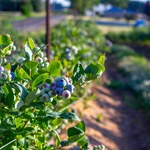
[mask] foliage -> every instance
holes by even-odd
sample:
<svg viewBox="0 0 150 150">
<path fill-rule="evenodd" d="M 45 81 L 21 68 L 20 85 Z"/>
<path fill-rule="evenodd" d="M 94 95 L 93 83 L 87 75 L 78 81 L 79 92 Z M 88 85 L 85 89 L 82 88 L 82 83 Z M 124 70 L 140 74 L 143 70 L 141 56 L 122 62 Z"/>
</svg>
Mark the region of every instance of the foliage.
<svg viewBox="0 0 150 150">
<path fill-rule="evenodd" d="M 30 16 L 33 9 L 32 5 L 31 0 L 28 0 L 21 3 L 21 10 L 22 14 L 24 14 L 26 16 Z"/>
<path fill-rule="evenodd" d="M 101 0 L 101 3 L 109 4 L 113 4 L 112 5 L 125 8 L 127 5 L 129 1 L 130 0 L 119 1 L 121 0 Z"/>
<path fill-rule="evenodd" d="M 150 76 L 150 61 L 145 58 L 135 53 L 132 49 L 122 45 L 114 45 L 112 48 L 113 55 L 117 62 L 119 69 L 119 71 L 124 78 L 124 80 L 123 84 L 128 84 L 123 86 L 125 86 L 129 89 L 133 91 L 136 96 L 138 106 L 143 109 L 149 114 L 150 106 L 150 86 L 149 82 Z"/>
<path fill-rule="evenodd" d="M 31 0 L 32 6 L 33 6 L 33 10 L 36 12 L 42 12 L 40 11 L 44 10 L 45 6 L 44 8 L 45 4 L 43 1 L 39 0 Z"/>
<path fill-rule="evenodd" d="M 128 56 L 124 58 L 123 58 L 121 62 L 119 63 L 119 67 L 124 70 L 127 80 L 127 82 L 130 88 L 134 91 L 135 91 L 139 98 L 141 106 L 141 108 L 144 108 L 149 114 L 150 104 L 150 85 L 150 65 L 149 61 L 144 58 L 145 57 L 139 56 Z"/>
<path fill-rule="evenodd" d="M 145 45 L 149 45 L 150 35 L 150 27 L 148 26 L 149 27 L 139 28 L 135 28 L 132 30 L 128 32 L 114 33 L 112 33 L 112 32 L 107 35 L 107 37 L 111 40 L 116 43 L 131 43 Z"/>
<path fill-rule="evenodd" d="M 95 3 L 96 4 L 99 3 L 99 0 L 86 1 L 84 0 L 70 0 L 71 2 L 71 8 L 76 12 L 80 14 L 84 14 L 85 9 L 91 9 Z"/>
<path fill-rule="evenodd" d="M 105 58 L 103 56 L 97 61 L 91 63 L 85 67 L 79 62 L 75 65 L 71 76 L 69 77 L 65 75 L 65 69 L 59 60 L 50 62 L 44 58 L 41 52 L 43 48 L 38 48 L 30 37 L 25 44 L 24 51 L 24 57 L 20 58 L 19 61 L 10 63 L 9 60 L 4 61 L 8 53 L 12 53 L 15 48 L 14 44 L 11 39 L 9 35 L 1 35 L 0 38 L 0 81 L 0 137 L 0 149 L 41 149 L 45 150 L 56 149 L 61 149 L 72 144 L 73 143 L 77 143 L 81 149 L 88 149 L 88 140 L 85 135 L 85 129 L 86 131 L 85 123 L 79 119 L 79 117 L 74 113 L 70 112 L 68 108 L 79 98 L 73 96 L 74 89 L 80 88 L 81 90 L 83 84 L 85 84 L 97 78 L 99 78 L 104 71 L 104 62 Z M 67 135 L 68 137 L 65 141 L 61 141 L 58 131 L 61 127 L 64 122 L 64 120 L 73 121 L 75 125 L 71 127 L 67 130 Z M 104 149 L 104 146 L 98 146 L 93 149 Z M 51 144 L 50 141 L 54 141 Z"/>
</svg>

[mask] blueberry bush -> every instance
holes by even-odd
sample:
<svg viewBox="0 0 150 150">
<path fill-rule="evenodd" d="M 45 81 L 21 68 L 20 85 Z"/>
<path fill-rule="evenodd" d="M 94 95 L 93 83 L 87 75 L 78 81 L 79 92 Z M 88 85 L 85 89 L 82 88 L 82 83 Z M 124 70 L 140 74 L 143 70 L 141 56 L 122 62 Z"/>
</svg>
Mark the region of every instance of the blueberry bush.
<svg viewBox="0 0 150 150">
<path fill-rule="evenodd" d="M 103 54 L 97 61 L 95 61 L 83 66 L 81 62 L 77 62 L 70 65 L 74 69 L 69 70 L 65 68 L 64 63 L 57 58 L 50 61 L 44 56 L 43 49 L 38 47 L 30 37 L 26 42 L 24 48 L 24 56 L 23 56 L 16 60 L 12 60 L 10 56 L 14 55 L 16 48 L 10 36 L 8 35 L 0 35 L 0 149 L 10 150 L 29 149 L 55 150 L 62 149 L 67 146 L 70 146 L 75 143 L 82 149 L 85 150 L 89 149 L 89 141 L 85 134 L 86 130 L 85 123 L 73 112 L 69 109 L 73 103 L 77 101 L 78 98 L 77 89 L 82 89 L 84 85 L 88 84 L 101 76 L 105 69 L 104 65 L 105 57 Z M 74 125 L 67 129 L 67 140 L 60 140 L 60 132 L 64 123 L 72 124 Z M 95 150 L 104 150 L 104 145 L 92 147 Z M 77 51 L 75 47 L 71 47 L 73 51 Z"/>
</svg>

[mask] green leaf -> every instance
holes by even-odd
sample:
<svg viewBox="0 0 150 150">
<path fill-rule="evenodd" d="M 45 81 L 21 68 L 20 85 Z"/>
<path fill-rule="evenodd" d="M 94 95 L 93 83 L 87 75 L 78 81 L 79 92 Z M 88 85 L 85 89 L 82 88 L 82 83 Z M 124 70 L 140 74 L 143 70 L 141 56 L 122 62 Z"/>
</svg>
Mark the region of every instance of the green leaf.
<svg viewBox="0 0 150 150">
<path fill-rule="evenodd" d="M 100 57 L 98 62 L 103 65 L 104 65 L 105 61 L 105 55 L 104 55 L 100 56 Z"/>
<path fill-rule="evenodd" d="M 54 133 L 56 138 L 55 141 L 56 147 L 59 147 L 60 145 L 60 138 L 58 132 L 55 130 L 53 130 L 53 134 Z"/>
<path fill-rule="evenodd" d="M 88 144 L 89 142 L 87 138 L 83 138 L 82 140 L 78 141 L 78 145 L 83 147 L 81 148 L 84 150 L 86 150 L 88 148 Z"/>
<path fill-rule="evenodd" d="M 101 76 L 105 69 L 103 65 L 98 63 L 91 63 L 90 65 L 86 67 L 85 71 L 87 78 L 87 80 L 93 80 Z"/>
<path fill-rule="evenodd" d="M 76 127 L 72 127 L 68 129 L 67 133 L 68 137 L 75 136 L 73 135 L 78 135 L 84 133 L 80 128 Z"/>
<path fill-rule="evenodd" d="M 61 113 L 60 116 L 60 118 L 65 119 L 76 121 L 80 120 L 79 119 L 79 118 L 76 114 L 68 112 L 64 112 L 66 113 Z"/>
<path fill-rule="evenodd" d="M 52 123 L 50 123 L 53 130 L 57 129 L 62 123 L 62 119 L 58 118 L 55 119 L 50 122 Z"/>
<path fill-rule="evenodd" d="M 32 89 L 36 87 L 38 85 L 42 83 L 47 80 L 48 76 L 48 73 L 43 73 L 45 74 L 42 74 L 37 77 L 36 78 L 33 82 L 32 85 Z"/>
<path fill-rule="evenodd" d="M 12 88 L 10 84 L 6 85 L 6 86 L 8 90 L 7 98 L 9 103 L 9 106 L 12 106 L 14 102 L 14 94 Z"/>
<path fill-rule="evenodd" d="M 80 129 L 85 132 L 86 128 L 84 121 L 79 122 L 76 126 L 77 127 Z"/>
<path fill-rule="evenodd" d="M 20 109 L 24 104 L 25 103 L 21 100 L 20 100 L 16 102 L 15 107 L 16 109 Z"/>
<path fill-rule="evenodd" d="M 17 83 L 13 83 L 16 88 L 20 91 L 21 95 L 20 100 L 24 102 L 25 98 L 28 94 L 28 92 L 26 88 L 21 84 Z"/>
<path fill-rule="evenodd" d="M 38 98 L 40 94 L 40 90 L 38 88 L 37 90 L 30 92 L 26 97 L 24 101 L 25 103 L 25 105 L 29 105 L 32 101 Z"/>
<path fill-rule="evenodd" d="M 12 43 L 12 41 L 9 35 L 0 35 L 0 46 L 4 48 L 5 47 L 6 47 Z"/>
<path fill-rule="evenodd" d="M 15 74 L 17 79 L 19 80 L 23 79 L 27 79 L 31 80 L 30 76 L 28 75 L 26 71 L 22 68 L 21 68 L 18 66 L 15 70 Z"/>
<path fill-rule="evenodd" d="M 6 68 L 4 69 L 11 70 L 11 64 L 9 63 L 3 67 Z"/>
<path fill-rule="evenodd" d="M 22 124 L 22 119 L 18 117 L 19 118 L 15 118 L 16 129 L 17 128 Z"/>
<path fill-rule="evenodd" d="M 36 74 L 36 69 L 39 64 L 38 62 L 34 61 L 28 61 L 24 63 L 24 64 L 27 69 L 26 69 L 29 75 L 32 77 Z"/>
<path fill-rule="evenodd" d="M 83 139 L 84 139 L 85 134 L 84 133 L 82 130 L 76 127 L 73 127 L 69 128 L 67 132 L 68 136 L 68 140 L 70 144 L 71 143 L 77 142 Z"/>
<path fill-rule="evenodd" d="M 30 49 L 33 50 L 36 48 L 35 44 L 32 38 L 28 38 L 27 43 Z"/>
<path fill-rule="evenodd" d="M 19 71 L 20 73 L 21 79 L 27 79 L 31 80 L 30 76 L 28 75 L 26 71 L 22 68 L 21 67 Z"/>
<path fill-rule="evenodd" d="M 29 70 L 32 70 L 37 67 L 39 63 L 35 61 L 28 61 L 24 63 L 25 67 Z"/>
<path fill-rule="evenodd" d="M 25 145 L 25 138 L 22 138 L 18 140 L 18 142 L 23 148 Z"/>
<path fill-rule="evenodd" d="M 13 46 L 13 43 L 9 35 L 0 35 L 0 55 L 4 57 L 10 49 L 10 46 Z"/>
<path fill-rule="evenodd" d="M 34 41 L 30 38 L 28 38 L 27 42 L 25 44 L 25 54 L 27 59 L 31 61 L 32 59 L 33 52 L 32 52 L 35 48 L 35 46 Z"/>
<path fill-rule="evenodd" d="M 82 83 L 82 78 L 84 77 L 84 73 L 85 73 L 81 63 L 79 63 L 75 65 L 72 78 L 74 82 L 75 81 L 81 80 Z"/>
<path fill-rule="evenodd" d="M 61 63 L 58 61 L 54 61 L 50 63 L 48 67 L 48 71 L 51 77 L 52 76 L 59 76 L 60 75 L 61 67 Z"/>
</svg>

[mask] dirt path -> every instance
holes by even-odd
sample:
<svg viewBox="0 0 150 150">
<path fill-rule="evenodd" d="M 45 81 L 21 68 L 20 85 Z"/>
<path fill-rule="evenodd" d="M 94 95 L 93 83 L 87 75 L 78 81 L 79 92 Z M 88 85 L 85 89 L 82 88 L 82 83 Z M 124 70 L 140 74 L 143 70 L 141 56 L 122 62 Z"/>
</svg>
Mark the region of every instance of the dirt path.
<svg viewBox="0 0 150 150">
<path fill-rule="evenodd" d="M 86 106 L 81 102 L 77 103 L 76 108 L 82 116 L 87 126 L 87 134 L 92 145 L 104 144 L 106 146 L 106 150 L 150 150 L 150 125 L 149 127 L 150 122 L 148 118 L 141 112 L 132 108 L 127 107 L 121 93 L 125 91 L 119 91 L 110 89 L 103 86 L 97 85 L 92 87 L 92 91 L 96 94 L 97 98 L 95 101 L 88 101 L 86 105 Z M 110 63 L 106 65 L 106 71 L 103 77 L 105 79 L 109 78 L 110 72 L 114 78 L 118 79 L 116 75 L 115 77 L 115 72 L 112 66 L 110 66 L 111 63 L 109 59 L 108 62 Z M 102 113 L 103 117 L 99 122 L 96 118 Z"/>
<path fill-rule="evenodd" d="M 41 17 L 37 18 L 30 18 L 23 20 L 19 21 L 15 21 L 13 24 L 13 25 L 16 30 L 20 30 L 24 32 L 35 31 L 42 29 L 45 25 L 45 17 Z M 55 16 L 51 16 L 51 26 L 54 26 L 61 22 L 62 20 L 66 19 L 66 15 L 53 15 Z"/>
</svg>

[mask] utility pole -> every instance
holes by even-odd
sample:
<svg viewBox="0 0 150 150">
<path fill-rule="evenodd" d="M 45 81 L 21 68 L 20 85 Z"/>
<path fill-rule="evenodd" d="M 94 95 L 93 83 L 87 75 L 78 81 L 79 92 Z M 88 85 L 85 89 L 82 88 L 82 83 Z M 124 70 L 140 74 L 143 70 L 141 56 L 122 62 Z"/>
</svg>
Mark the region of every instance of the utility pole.
<svg viewBox="0 0 150 150">
<path fill-rule="evenodd" d="M 46 46 L 47 44 L 46 49 L 46 55 L 49 61 L 50 57 L 50 53 L 51 55 L 50 50 L 50 43 L 51 45 L 50 40 L 50 14 L 51 16 L 50 12 L 51 6 L 50 8 L 51 3 L 50 5 L 50 0 L 46 0 Z"/>
</svg>

